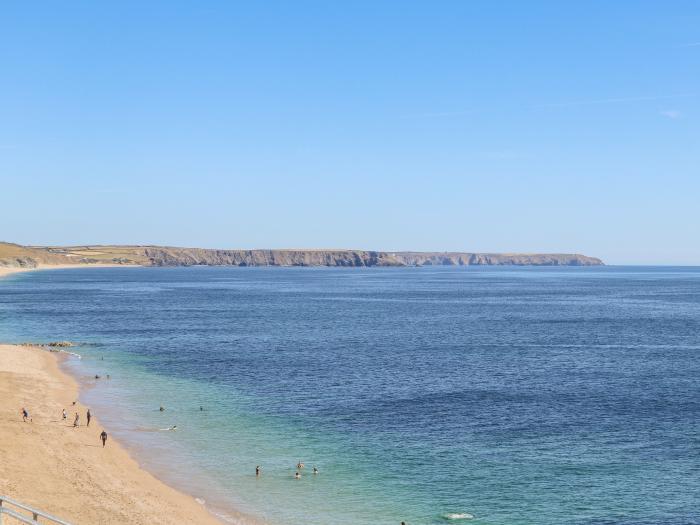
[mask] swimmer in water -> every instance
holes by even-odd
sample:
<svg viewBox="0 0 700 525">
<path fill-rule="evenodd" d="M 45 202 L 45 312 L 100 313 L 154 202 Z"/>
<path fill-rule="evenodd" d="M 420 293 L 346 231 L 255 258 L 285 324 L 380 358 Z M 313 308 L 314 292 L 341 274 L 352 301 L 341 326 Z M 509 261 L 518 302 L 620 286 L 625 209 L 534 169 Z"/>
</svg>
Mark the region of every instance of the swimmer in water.
<svg viewBox="0 0 700 525">
<path fill-rule="evenodd" d="M 163 406 L 160 406 L 159 409 L 159 411 L 163 412 L 165 409 Z"/>
<path fill-rule="evenodd" d="M 296 472 L 295 475 L 295 479 L 299 479 L 301 478 L 301 474 L 298 472 Z"/>
<path fill-rule="evenodd" d="M 315 475 L 319 474 L 319 473 L 318 469 L 314 466 L 313 469 L 313 474 Z"/>
<path fill-rule="evenodd" d="M 261 473 L 261 467 L 258 465 L 255 470 L 256 474 L 256 477 L 259 477 Z"/>
<path fill-rule="evenodd" d="M 167 430 L 173 431 L 177 429 L 177 425 L 173 425 Z"/>
</svg>

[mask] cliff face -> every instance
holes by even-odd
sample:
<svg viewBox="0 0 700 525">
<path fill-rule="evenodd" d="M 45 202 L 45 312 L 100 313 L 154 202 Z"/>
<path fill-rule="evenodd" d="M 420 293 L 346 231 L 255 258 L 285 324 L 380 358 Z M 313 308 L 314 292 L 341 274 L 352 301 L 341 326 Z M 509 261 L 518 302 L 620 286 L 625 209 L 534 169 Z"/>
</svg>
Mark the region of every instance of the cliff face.
<svg viewBox="0 0 700 525">
<path fill-rule="evenodd" d="M 601 259 L 575 254 L 495 254 L 456 252 L 387 252 L 356 250 L 225 250 L 147 246 L 85 246 L 63 247 L 29 247 L 0 243 L 0 265 L 34 267 L 39 264 L 96 263 L 155 266 L 183 266 L 206 265 L 247 266 L 320 266 L 343 267 L 433 266 L 506 265 L 573 266 L 603 265 Z"/>
<path fill-rule="evenodd" d="M 144 254 L 152 266 L 224 265 L 247 266 L 348 266 L 353 267 L 455 265 L 459 266 L 480 265 L 515 265 L 582 266 L 603 265 L 601 259 L 574 254 L 487 254 L 452 252 L 439 253 L 427 252 L 384 252 L 353 250 L 218 250 L 145 247 Z"/>
<path fill-rule="evenodd" d="M 175 248 L 153 248 L 145 248 L 144 255 L 149 261 L 150 265 L 159 266 L 221 265 L 250 266 L 342 266 L 355 267 L 378 266 L 401 266 L 402 264 L 385 253 L 369 251 L 323 250 L 218 250 Z"/>
<path fill-rule="evenodd" d="M 523 266 L 527 265 L 542 266 L 587 266 L 604 265 L 600 259 L 578 254 L 495 254 L 451 252 L 440 253 L 418 252 L 401 252 L 396 255 L 403 264 L 419 266 L 430 265 L 457 265 L 461 266 L 478 265 L 510 265 Z"/>
</svg>

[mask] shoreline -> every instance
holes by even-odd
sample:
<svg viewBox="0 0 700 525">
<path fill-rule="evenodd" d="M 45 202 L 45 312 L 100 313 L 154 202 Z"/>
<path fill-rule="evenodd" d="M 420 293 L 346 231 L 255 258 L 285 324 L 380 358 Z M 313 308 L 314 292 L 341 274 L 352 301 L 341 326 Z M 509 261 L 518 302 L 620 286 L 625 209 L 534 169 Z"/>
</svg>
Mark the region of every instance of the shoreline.
<svg viewBox="0 0 700 525">
<path fill-rule="evenodd" d="M 148 473 L 164 485 L 195 501 L 221 524 L 228 525 L 266 525 L 268 522 L 249 513 L 245 513 L 221 498 L 220 484 L 211 485 L 212 479 L 208 477 L 206 471 L 189 470 L 173 464 L 183 450 L 172 442 L 167 450 L 162 447 L 162 443 L 152 448 L 142 439 L 157 430 L 166 430 L 154 424 L 153 428 L 145 426 L 125 427 L 122 422 L 130 416 L 122 413 L 123 408 L 118 404 L 118 398 L 111 398 L 107 401 L 95 392 L 112 381 L 100 371 L 101 377 L 99 381 L 93 378 L 96 370 L 83 370 L 84 365 L 95 364 L 94 360 L 79 353 L 79 344 L 77 352 L 72 352 L 75 348 L 52 350 L 48 351 L 57 355 L 60 370 L 77 384 L 79 398 L 84 406 L 90 406 L 93 411 L 98 411 L 103 417 L 101 423 L 132 459 L 136 461 L 140 469 Z"/>
<path fill-rule="evenodd" d="M 101 446 L 99 435 L 103 428 L 94 416 L 89 427 L 85 426 L 86 407 L 79 403 L 79 383 L 60 368 L 61 352 L 50 352 L 41 348 L 2 344 L 0 348 L 0 417 L 4 423 L 0 428 L 0 463 L 3 467 L 0 477 L 0 493 L 60 517 L 76 525 L 99 523 L 151 523 L 155 524 L 194 523 L 205 525 L 222 525 L 220 521 L 193 497 L 172 488 L 141 467 L 122 444 L 109 437 L 105 448 Z M 22 422 L 21 410 L 27 407 L 33 422 Z M 72 423 L 75 411 L 81 416 L 80 426 L 74 429 Z M 61 412 L 65 408 L 69 417 L 62 421 Z"/>
</svg>

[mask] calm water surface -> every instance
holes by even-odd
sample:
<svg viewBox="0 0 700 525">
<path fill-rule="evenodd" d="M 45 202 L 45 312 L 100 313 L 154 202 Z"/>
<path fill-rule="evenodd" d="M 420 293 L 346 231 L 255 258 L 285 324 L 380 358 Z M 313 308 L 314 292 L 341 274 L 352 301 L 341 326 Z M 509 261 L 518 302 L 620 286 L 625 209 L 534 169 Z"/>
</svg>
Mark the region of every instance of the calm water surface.
<svg viewBox="0 0 700 525">
<path fill-rule="evenodd" d="M 80 269 L 19 274 L 0 281 L 0 341 L 67 340 L 85 342 L 66 366 L 88 386 L 83 396 L 107 427 L 127 444 L 145 465 L 235 521 L 233 507 L 274 524 L 436 524 L 449 522 L 483 524 L 700 524 L 700 268 L 481 268 L 396 269 L 168 268 Z M 299 459 L 307 464 L 301 480 L 292 479 Z M 95 373 L 112 375 L 110 380 L 89 380 Z M 260 480 L 253 474 L 258 463 L 264 470 Z M 177 424 L 176 433 L 160 430 Z"/>
</svg>

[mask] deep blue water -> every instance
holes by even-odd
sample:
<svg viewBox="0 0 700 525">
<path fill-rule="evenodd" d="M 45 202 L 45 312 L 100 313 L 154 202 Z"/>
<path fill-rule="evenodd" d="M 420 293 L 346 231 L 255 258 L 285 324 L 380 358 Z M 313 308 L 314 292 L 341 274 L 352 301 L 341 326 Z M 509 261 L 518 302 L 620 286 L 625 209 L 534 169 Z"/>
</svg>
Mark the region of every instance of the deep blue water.
<svg viewBox="0 0 700 525">
<path fill-rule="evenodd" d="M 64 270 L 19 274 L 0 281 L 0 341 L 68 340 L 90 343 L 76 350 L 84 357 L 68 362 L 69 369 L 91 387 L 82 394 L 108 428 L 129 445 L 140 460 L 169 481 L 227 512 L 234 507 L 275 524 L 438 524 L 449 514 L 464 514 L 466 524 L 700 524 L 700 269 L 628 267 L 590 268 L 469 268 L 340 269 L 228 268 L 147 268 Z M 307 463 L 301 480 L 292 479 L 297 460 Z M 96 372 L 113 376 L 110 380 L 88 381 Z M 253 476 L 256 464 L 263 465 L 263 477 Z M 177 423 L 178 432 L 155 431 Z M 308 471 L 317 464 L 318 477 Z"/>
</svg>

